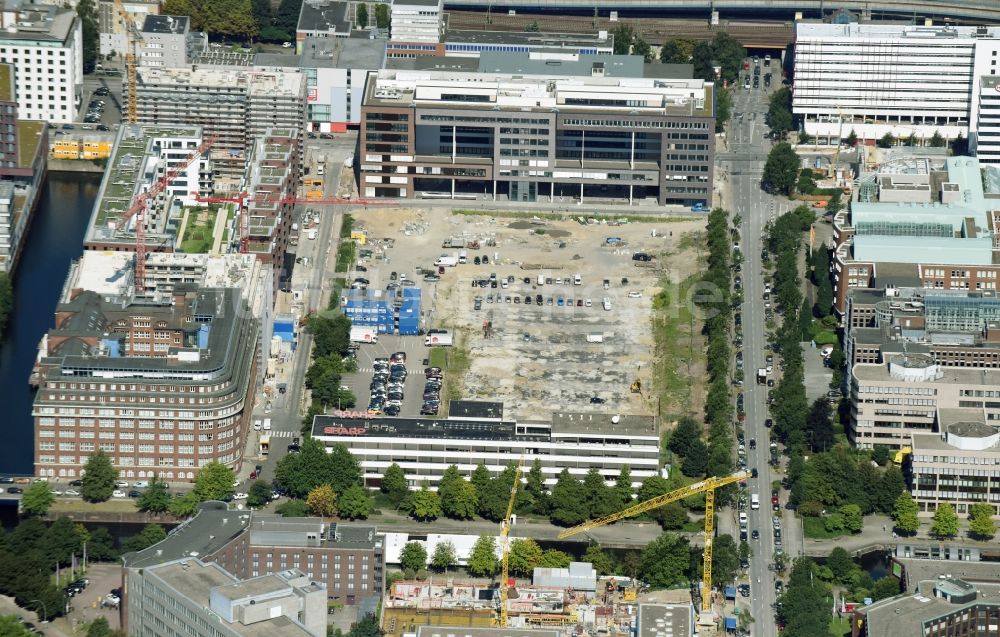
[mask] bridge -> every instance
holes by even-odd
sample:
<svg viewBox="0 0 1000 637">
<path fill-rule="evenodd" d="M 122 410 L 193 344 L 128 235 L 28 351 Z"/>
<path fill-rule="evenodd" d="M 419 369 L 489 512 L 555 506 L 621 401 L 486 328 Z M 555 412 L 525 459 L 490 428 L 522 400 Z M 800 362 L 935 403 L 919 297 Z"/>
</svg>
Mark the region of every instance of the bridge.
<svg viewBox="0 0 1000 637">
<path fill-rule="evenodd" d="M 445 0 L 445 9 L 469 10 L 473 9 L 504 13 L 510 10 L 534 12 L 574 10 L 591 14 L 596 10 L 603 14 L 616 10 L 620 16 L 680 13 L 689 16 L 702 10 L 707 19 L 710 11 L 714 10 L 724 14 L 759 15 L 763 12 L 791 16 L 800 11 L 808 17 L 815 17 L 842 8 L 865 15 L 879 15 L 912 17 L 949 18 L 961 21 L 984 22 L 1000 22 L 1000 3 L 995 0 Z"/>
</svg>

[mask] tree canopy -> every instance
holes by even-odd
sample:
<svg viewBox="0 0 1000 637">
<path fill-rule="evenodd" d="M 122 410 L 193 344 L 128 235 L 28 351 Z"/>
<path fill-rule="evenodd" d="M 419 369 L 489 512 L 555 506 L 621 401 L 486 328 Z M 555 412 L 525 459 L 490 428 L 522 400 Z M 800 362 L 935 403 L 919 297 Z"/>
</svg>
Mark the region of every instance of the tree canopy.
<svg viewBox="0 0 1000 637">
<path fill-rule="evenodd" d="M 361 472 L 360 465 L 343 444 L 334 445 L 330 453 L 327 453 L 325 443 L 310 438 L 303 441 L 299 453 L 289 454 L 279 460 L 275 472 L 275 481 L 293 497 L 303 497 L 320 484 L 329 484 L 338 495 L 351 486 L 361 484 Z"/>
<path fill-rule="evenodd" d="M 771 149 L 765 164 L 762 181 L 763 187 L 768 193 L 790 195 L 796 182 L 800 164 L 798 156 L 789 144 L 785 142 L 780 142 Z"/>
<path fill-rule="evenodd" d="M 475 544 L 468 560 L 468 570 L 471 575 L 478 577 L 492 577 L 500 570 L 496 553 L 497 550 L 495 538 L 489 535 L 480 535 Z"/>
<path fill-rule="evenodd" d="M 232 469 L 218 462 L 212 462 L 202 467 L 196 475 L 193 493 L 197 500 L 201 502 L 212 500 L 223 500 L 234 494 L 234 487 L 235 475 Z"/>
<path fill-rule="evenodd" d="M 166 0 L 163 7 L 163 13 L 170 15 L 185 15 L 190 17 L 192 31 L 197 30 L 241 40 L 255 37 L 259 32 L 259 26 L 250 0 Z M 295 22 L 289 31 L 294 32 Z M 298 7 L 301 8 L 301 0 L 298 0 Z M 297 24 L 298 11 L 295 15 Z"/>
<path fill-rule="evenodd" d="M 663 533 L 646 547 L 642 552 L 640 560 L 639 570 L 640 578 L 654 588 L 672 588 L 688 580 L 691 562 L 690 547 L 687 539 L 672 533 Z"/>
<path fill-rule="evenodd" d="M 36 481 L 26 488 L 22 494 L 21 503 L 22 512 L 29 516 L 41 516 L 45 514 L 55 501 L 55 497 L 47 482 Z"/>
<path fill-rule="evenodd" d="M 405 544 L 402 549 L 400 555 L 400 566 L 406 571 L 417 571 L 425 568 L 427 564 L 427 551 L 422 543 L 412 541 Z"/>
<path fill-rule="evenodd" d="M 153 513 L 165 513 L 169 508 L 171 498 L 166 484 L 155 475 L 150 479 L 148 487 L 142 493 L 137 501 L 137 508 L 142 511 Z"/>
<path fill-rule="evenodd" d="M 81 496 L 86 502 L 103 502 L 111 498 L 119 473 L 113 465 L 109 456 L 103 451 L 99 450 L 88 457 L 87 461 L 84 466 L 84 474 L 82 479 Z"/>
</svg>

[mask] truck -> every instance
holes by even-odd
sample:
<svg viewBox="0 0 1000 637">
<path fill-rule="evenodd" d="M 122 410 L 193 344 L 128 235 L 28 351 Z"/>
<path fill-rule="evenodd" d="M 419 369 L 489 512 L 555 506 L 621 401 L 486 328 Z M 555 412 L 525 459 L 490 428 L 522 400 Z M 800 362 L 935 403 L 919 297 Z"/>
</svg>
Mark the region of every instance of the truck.
<svg viewBox="0 0 1000 637">
<path fill-rule="evenodd" d="M 350 330 L 350 342 L 367 343 L 378 343 L 378 331 L 376 327 L 362 326 L 352 326 Z"/>
<path fill-rule="evenodd" d="M 425 337 L 424 346 L 452 346 L 454 343 L 453 333 L 448 330 L 431 330 Z"/>
<path fill-rule="evenodd" d="M 458 258 L 455 256 L 447 254 L 442 254 L 434 263 L 435 266 L 455 267 L 458 263 Z"/>
<path fill-rule="evenodd" d="M 309 229 L 307 232 L 307 236 L 309 240 L 314 240 L 317 238 L 317 234 L 318 234 L 316 229 Z"/>
<path fill-rule="evenodd" d="M 767 378 L 767 372 L 766 368 L 758 368 L 757 373 L 757 384 L 763 385 L 766 384 Z"/>
<path fill-rule="evenodd" d="M 602 300 L 602 305 L 604 310 L 607 311 L 611 311 L 612 306 L 611 299 L 608 297 L 604 297 Z"/>
<path fill-rule="evenodd" d="M 751 509 L 756 510 L 760 508 L 760 501 L 759 494 L 753 493 L 751 496 Z"/>
<path fill-rule="evenodd" d="M 317 165 L 322 165 L 326 163 L 326 158 L 325 154 L 320 154 L 316 156 L 316 161 Z"/>
<path fill-rule="evenodd" d="M 602 343 L 604 340 L 604 334 L 600 332 L 592 332 L 587 334 L 586 339 L 587 343 Z"/>
<path fill-rule="evenodd" d="M 467 248 L 467 241 L 463 238 L 450 237 L 452 238 L 445 239 L 442 244 L 442 248 Z"/>
</svg>

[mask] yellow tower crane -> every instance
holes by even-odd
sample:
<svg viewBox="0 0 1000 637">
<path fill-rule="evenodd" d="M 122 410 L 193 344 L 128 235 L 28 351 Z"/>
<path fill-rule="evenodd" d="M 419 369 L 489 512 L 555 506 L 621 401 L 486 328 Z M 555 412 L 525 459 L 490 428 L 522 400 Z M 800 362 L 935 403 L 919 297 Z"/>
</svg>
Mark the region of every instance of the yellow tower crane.
<svg viewBox="0 0 1000 637">
<path fill-rule="evenodd" d="M 125 32 L 126 46 L 126 85 L 125 90 L 126 96 L 126 122 L 131 124 L 137 122 L 137 84 L 136 57 L 134 49 L 137 39 L 142 39 L 132 18 L 126 10 L 121 0 L 114 0 L 116 10 L 123 22 L 123 28 Z"/>
<path fill-rule="evenodd" d="M 723 477 L 710 477 L 668 493 L 650 499 L 616 513 L 604 517 L 589 521 L 563 531 L 557 536 L 561 539 L 622 520 L 659 507 L 703 492 L 706 499 L 705 508 L 704 544 L 702 588 L 702 612 L 710 611 L 712 607 L 710 594 L 712 581 L 712 548 L 714 532 L 714 506 L 715 490 L 732 483 L 748 478 L 750 474 L 742 470 Z"/>
<path fill-rule="evenodd" d="M 512 516 L 523 467 L 523 457 L 521 457 L 516 465 L 513 483 L 505 517 L 501 524 L 501 575 L 499 605 L 499 614 L 496 620 L 496 626 L 506 628 L 508 620 L 508 611 L 507 607 L 508 593 L 509 563 L 509 556 L 510 550 L 509 535 L 512 524 Z"/>
</svg>

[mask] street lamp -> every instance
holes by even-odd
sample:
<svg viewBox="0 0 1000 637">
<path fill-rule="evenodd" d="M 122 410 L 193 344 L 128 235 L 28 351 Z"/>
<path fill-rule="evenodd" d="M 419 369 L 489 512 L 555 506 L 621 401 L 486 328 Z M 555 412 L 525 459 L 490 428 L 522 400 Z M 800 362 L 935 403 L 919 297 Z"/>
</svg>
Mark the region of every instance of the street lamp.
<svg viewBox="0 0 1000 637">
<path fill-rule="evenodd" d="M 38 599 L 34 599 L 32 600 L 28 600 L 29 605 L 32 602 L 36 602 L 42 606 L 43 614 L 43 623 L 47 621 L 47 610 L 44 603 Z M 36 613 L 37 616 L 37 610 Z"/>
</svg>

